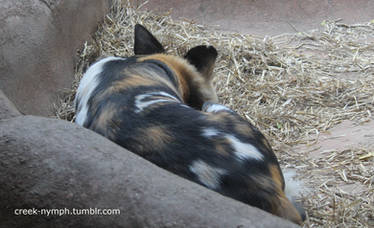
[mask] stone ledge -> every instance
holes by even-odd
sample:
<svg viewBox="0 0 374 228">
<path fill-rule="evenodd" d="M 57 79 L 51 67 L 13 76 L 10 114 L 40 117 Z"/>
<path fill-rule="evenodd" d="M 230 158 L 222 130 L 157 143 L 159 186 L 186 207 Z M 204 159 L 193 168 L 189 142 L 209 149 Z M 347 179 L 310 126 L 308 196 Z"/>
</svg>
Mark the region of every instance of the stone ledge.
<svg viewBox="0 0 374 228">
<path fill-rule="evenodd" d="M 222 196 L 198 185 L 178 177 L 161 169 L 141 158 L 127 151 L 101 136 L 77 125 L 64 121 L 39 117 L 27 116 L 23 116 L 0 121 L 0 173 L 5 174 L 0 176 L 0 214 L 2 227 L 152 227 L 298 227 L 289 222 L 260 210 Z M 112 208 L 121 210 L 121 214 L 117 216 L 13 216 L 14 208 Z"/>
</svg>

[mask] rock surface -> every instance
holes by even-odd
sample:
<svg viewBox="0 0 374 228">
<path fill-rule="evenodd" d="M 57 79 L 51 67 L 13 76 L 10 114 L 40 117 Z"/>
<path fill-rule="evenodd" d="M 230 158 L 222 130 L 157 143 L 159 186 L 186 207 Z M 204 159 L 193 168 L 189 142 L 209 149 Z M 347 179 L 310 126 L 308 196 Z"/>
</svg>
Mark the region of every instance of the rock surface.
<svg viewBox="0 0 374 228">
<path fill-rule="evenodd" d="M 98 23 L 102 20 L 110 5 L 111 0 L 26 0 L 20 1 L 2 0 L 0 6 L 0 88 L 22 113 L 48 116 L 51 112 L 51 105 L 59 91 L 65 88 L 70 88 L 74 73 L 74 58 L 76 51 L 96 28 Z"/>
<path fill-rule="evenodd" d="M 15 117 L 21 115 L 21 114 L 10 100 L 6 97 L 4 93 L 0 90 L 0 120 L 2 119 L 6 119 Z"/>
<path fill-rule="evenodd" d="M 0 227 L 133 227 L 298 227 L 286 221 L 260 210 L 232 200 L 186 180 L 180 178 L 159 168 L 143 159 L 127 151 L 95 133 L 74 124 L 64 121 L 32 116 L 21 116 L 14 118 L 0 121 Z M 14 210 L 22 208 L 51 209 L 96 208 L 120 209 L 120 215 L 102 216 L 74 215 L 56 216 L 35 215 L 31 216 L 14 216 Z"/>
</svg>

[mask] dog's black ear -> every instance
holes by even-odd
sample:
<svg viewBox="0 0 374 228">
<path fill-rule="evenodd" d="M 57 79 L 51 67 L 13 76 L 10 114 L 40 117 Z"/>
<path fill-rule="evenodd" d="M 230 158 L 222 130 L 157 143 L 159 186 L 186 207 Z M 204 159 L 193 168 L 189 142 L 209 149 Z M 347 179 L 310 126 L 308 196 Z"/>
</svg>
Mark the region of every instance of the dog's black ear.
<svg viewBox="0 0 374 228">
<path fill-rule="evenodd" d="M 197 46 L 189 50 L 185 56 L 185 57 L 189 62 L 190 63 L 196 67 L 196 68 L 205 78 L 210 80 L 212 76 L 212 73 L 216 59 L 218 54 L 216 50 L 213 46 L 209 46 L 201 45 L 202 46 Z"/>
<path fill-rule="evenodd" d="M 147 55 L 151 54 L 162 53 L 165 51 L 162 45 L 146 28 L 139 24 L 135 24 L 135 29 L 134 36 L 135 34 L 134 43 L 134 51 L 135 55 Z"/>
</svg>

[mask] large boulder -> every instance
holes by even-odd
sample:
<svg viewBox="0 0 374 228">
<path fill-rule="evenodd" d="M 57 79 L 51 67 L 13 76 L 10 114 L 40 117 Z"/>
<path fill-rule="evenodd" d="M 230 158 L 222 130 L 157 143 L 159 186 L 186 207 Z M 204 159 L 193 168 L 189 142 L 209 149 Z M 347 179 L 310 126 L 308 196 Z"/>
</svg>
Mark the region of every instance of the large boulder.
<svg viewBox="0 0 374 228">
<path fill-rule="evenodd" d="M 21 115 L 21 114 L 10 100 L 6 97 L 4 93 L 0 90 L 0 120 L 2 119 L 6 119 L 15 117 Z"/>
<path fill-rule="evenodd" d="M 56 227 L 177 227 L 298 227 L 289 222 L 260 210 L 225 197 L 193 183 L 178 177 L 129 152 L 97 134 L 74 124 L 64 121 L 40 117 L 26 116 L 21 116 L 0 121 L 0 227 Z M 15 215 L 16 209 L 35 209 L 65 209 L 71 210 L 75 209 L 120 209 L 120 215 L 103 216 L 95 215 L 87 215 L 75 216 L 71 215 L 57 216 L 35 215 L 31 216 Z"/>
<path fill-rule="evenodd" d="M 98 22 L 102 20 L 110 5 L 111 0 L 24 0 L 20 1 L 8 0 L 2 0 L 0 6 L 0 88 L 22 113 L 48 116 L 51 112 L 51 105 L 54 101 L 58 92 L 65 88 L 70 88 L 74 73 L 74 58 L 76 51 L 97 27 Z"/>
</svg>

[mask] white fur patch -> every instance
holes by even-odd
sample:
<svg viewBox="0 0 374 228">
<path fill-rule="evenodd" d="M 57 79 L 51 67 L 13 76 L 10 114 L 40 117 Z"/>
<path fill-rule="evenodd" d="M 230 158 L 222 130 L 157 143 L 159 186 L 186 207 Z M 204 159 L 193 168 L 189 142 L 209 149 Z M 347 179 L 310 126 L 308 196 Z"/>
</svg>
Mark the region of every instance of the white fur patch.
<svg viewBox="0 0 374 228">
<path fill-rule="evenodd" d="M 257 148 L 250 144 L 241 142 L 241 141 L 234 136 L 229 134 L 223 134 L 223 137 L 226 137 L 229 141 L 231 145 L 234 150 L 234 152 L 238 159 L 242 160 L 251 159 L 259 160 L 263 160 L 264 156 L 263 155 Z M 215 136 L 216 136 L 223 133 L 214 128 L 210 127 L 209 127 L 207 128 L 202 129 L 202 136 L 209 138 Z"/>
<path fill-rule="evenodd" d="M 114 57 L 108 57 L 101 60 L 90 66 L 83 76 L 78 87 L 75 101 L 74 102 L 77 106 L 77 110 L 76 118 L 75 122 L 80 125 L 83 125 L 87 117 L 88 109 L 88 101 L 92 93 L 99 84 L 98 75 L 102 73 L 104 64 L 111 61 L 118 60 L 123 60 L 126 58 Z M 77 105 L 76 103 L 79 99 L 79 103 Z"/>
<path fill-rule="evenodd" d="M 257 148 L 250 144 L 241 142 L 241 141 L 234 136 L 232 135 L 226 135 L 226 137 L 230 142 L 235 151 L 235 154 L 239 159 L 244 160 L 248 159 L 263 160 L 263 155 Z"/>
<path fill-rule="evenodd" d="M 220 132 L 217 129 L 213 128 L 206 128 L 202 130 L 202 136 L 210 138 L 209 137 L 217 136 Z"/>
<path fill-rule="evenodd" d="M 225 106 L 220 104 L 213 104 L 211 105 L 204 111 L 212 113 L 213 111 L 213 113 L 223 111 L 229 111 L 231 112 L 232 110 Z"/>
<path fill-rule="evenodd" d="M 201 160 L 198 160 L 193 162 L 191 166 L 189 167 L 190 171 L 196 174 L 200 182 L 206 186 L 211 189 L 215 189 L 219 187 L 220 181 L 221 176 L 226 173 L 226 171 L 222 169 L 213 167 Z"/>
<path fill-rule="evenodd" d="M 153 92 L 145 94 L 143 94 L 135 96 L 135 104 L 136 108 L 135 112 L 138 113 L 142 112 L 144 109 L 152 105 L 157 103 L 168 102 L 179 102 L 179 100 L 175 97 L 165 92 L 161 91 L 159 92 Z M 151 99 L 151 100 L 145 101 L 143 100 L 148 98 Z M 159 99 L 159 97 L 164 97 L 167 99 Z M 152 97 L 157 97 L 157 99 L 152 99 Z"/>
<path fill-rule="evenodd" d="M 285 193 L 287 198 L 291 201 L 301 198 L 302 194 L 307 194 L 310 192 L 309 191 L 305 186 L 305 184 L 300 180 L 298 180 L 294 177 L 296 177 L 296 171 L 293 169 L 284 169 L 283 172 L 284 179 L 285 181 Z"/>
</svg>

